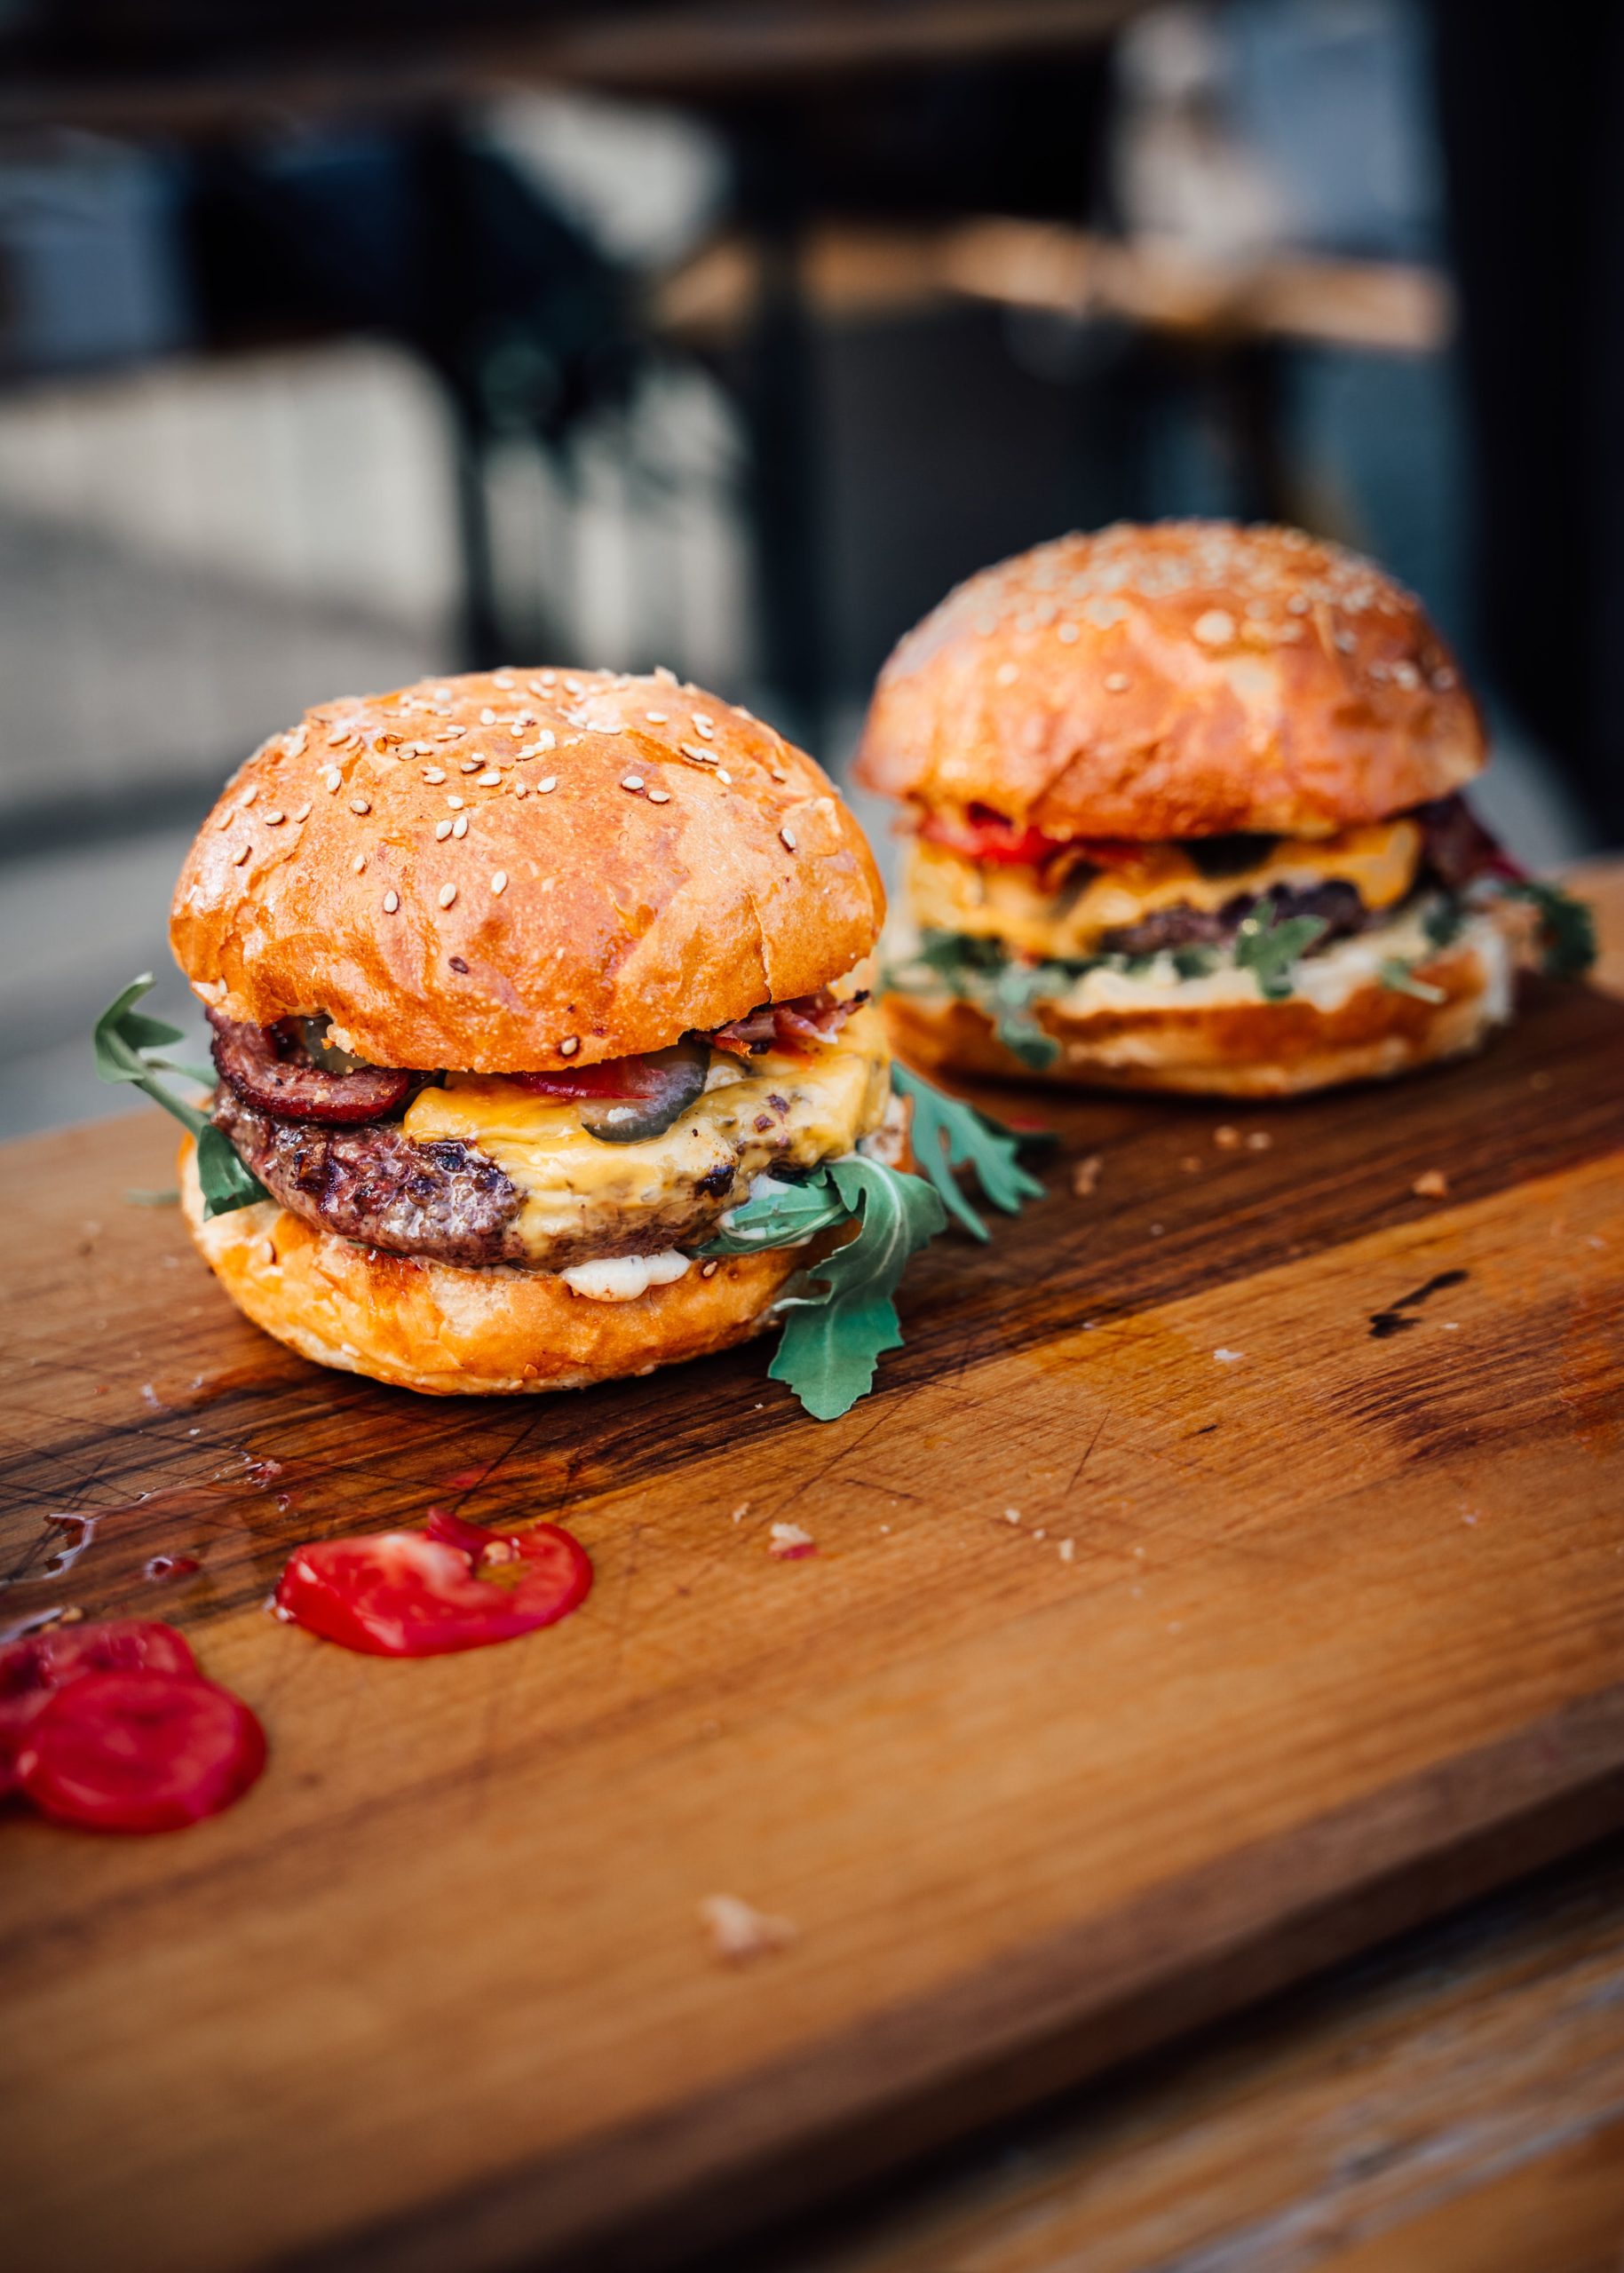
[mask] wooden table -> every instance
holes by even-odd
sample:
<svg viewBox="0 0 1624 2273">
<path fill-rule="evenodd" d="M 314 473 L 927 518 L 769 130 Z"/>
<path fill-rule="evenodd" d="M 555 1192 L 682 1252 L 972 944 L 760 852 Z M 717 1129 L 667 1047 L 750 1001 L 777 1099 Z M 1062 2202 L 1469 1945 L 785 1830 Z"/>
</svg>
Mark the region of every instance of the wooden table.
<svg viewBox="0 0 1624 2273">
<path fill-rule="evenodd" d="M 583 1397 L 503 1406 L 420 1401 L 304 1366 L 238 1321 L 191 1258 L 172 1211 L 123 1204 L 124 1191 L 165 1181 L 168 1136 L 154 1115 L 10 1148 L 4 1608 L 163 1611 L 265 1717 L 273 1756 L 263 1785 L 228 1816 L 170 1840 L 97 1842 L 18 1819 L 3 1826 L 0 2197 L 27 2268 L 444 2267 L 667 2261 L 1047 2096 L 1624 1823 L 1624 1009 L 1601 994 L 1536 988 L 1521 1025 L 1482 1060 L 1411 1084 L 1246 1115 L 1105 1099 L 1065 1107 L 1050 1200 L 981 1250 L 944 1242 L 910 1281 L 907 1347 L 845 1422 L 819 1428 L 764 1380 L 762 1350 Z M 263 1598 L 297 1540 L 416 1517 L 446 1499 L 474 1517 L 564 1514 L 598 1564 L 592 1600 L 561 1628 L 503 1649 L 416 1666 L 358 1659 L 266 1620 Z M 748 1964 L 722 1963 L 697 1914 L 718 1893 L 793 1922 L 795 1938 Z M 1095 2190 L 1072 2196 L 1072 2256 L 988 2255 L 1002 2269 L 1086 2261 Z M 45 1571 L 60 1514 L 98 1520 L 70 1569 Z M 1606 2125 L 1555 2076 L 1579 2163 Z M 802 1524 L 820 1552 L 775 1561 L 772 1521 Z M 143 1574 L 155 1553 L 199 1556 L 193 1579 L 159 1585 Z M 974 2264 L 924 2241 L 897 2264 Z M 1163 2261 L 1129 2241 L 1100 2265 Z"/>
</svg>

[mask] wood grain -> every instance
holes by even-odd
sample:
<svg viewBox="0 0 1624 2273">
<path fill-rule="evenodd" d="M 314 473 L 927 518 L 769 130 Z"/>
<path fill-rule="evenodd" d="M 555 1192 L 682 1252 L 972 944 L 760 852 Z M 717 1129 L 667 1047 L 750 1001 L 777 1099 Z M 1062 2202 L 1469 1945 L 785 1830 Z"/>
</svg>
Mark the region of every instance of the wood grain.
<svg viewBox="0 0 1624 2273">
<path fill-rule="evenodd" d="M 1249 2273 L 1617 2273 L 1624 2228 L 1624 1849 L 1615 1841 L 1599 1851 L 1209 2031 L 1198 2043 L 1165 2051 L 952 2157 L 942 2157 L 868 2207 L 824 2220 L 821 2233 L 779 2233 L 727 2259 L 727 2273 L 1154 2273 L 1153 2269 L 1238 2267 Z"/>
<path fill-rule="evenodd" d="M 945 1242 L 909 1284 L 907 1349 L 844 1422 L 807 1422 L 752 1353 L 525 1409 L 428 1403 L 304 1366 L 237 1320 L 187 1251 L 173 1212 L 123 1205 L 123 1191 L 167 1180 L 168 1136 L 154 1116 L 10 1148 L 4 1612 L 162 1610 L 266 1720 L 272 1770 L 232 1814 L 175 1839 L 103 1843 L 8 1819 L 0 1897 L 4 2194 L 30 2266 L 476 2268 L 518 2262 L 652 2262 L 1034 2098 L 1624 1818 L 1624 1568 L 1618 1516 L 1624 1408 L 1624 1009 L 1600 994 L 1536 990 L 1527 1019 L 1488 1057 L 1413 1084 L 1240 1117 L 1129 1100 L 1067 1106 L 1048 1200 L 983 1250 Z M 412 1667 L 358 1659 L 273 1624 L 260 1605 L 293 1543 L 415 1517 L 438 1500 L 479 1518 L 563 1513 L 598 1570 L 587 1608 L 530 1643 Z M 796 1940 L 747 1968 L 717 1964 L 695 1913 L 718 1890 L 796 1921 Z M 766 1552 L 773 1520 L 803 1524 L 820 1551 L 790 1564 Z M 62 1513 L 98 1522 L 79 1560 L 53 1572 Z M 142 1574 L 154 1553 L 199 1556 L 196 1577 L 161 1587 Z M 1095 1193 L 1071 1192 L 1070 1160 L 1101 1156 Z M 1449 1176 L 1444 1203 L 1412 1192 L 1426 1169 Z"/>
</svg>

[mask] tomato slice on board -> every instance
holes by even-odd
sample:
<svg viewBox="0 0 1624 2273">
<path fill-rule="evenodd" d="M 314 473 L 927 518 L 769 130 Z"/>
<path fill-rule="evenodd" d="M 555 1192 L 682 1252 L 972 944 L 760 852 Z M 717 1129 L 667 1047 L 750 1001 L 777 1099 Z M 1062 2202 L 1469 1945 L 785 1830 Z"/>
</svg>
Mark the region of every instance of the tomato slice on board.
<svg viewBox="0 0 1624 2273">
<path fill-rule="evenodd" d="M 127 1620 L 51 1628 L 0 1648 L 0 1797 L 16 1786 L 18 1754 L 27 1729 L 64 1684 L 94 1672 L 153 1673 L 183 1677 L 197 1675 L 196 1662 L 188 1644 L 177 1630 L 159 1621 Z"/>
<path fill-rule="evenodd" d="M 159 1832 L 184 1827 L 226 1808 L 257 1778 L 265 1762 L 265 1744 L 259 1723 L 249 1707 L 230 1692 L 194 1675 L 144 1671 L 82 1673 L 54 1693 L 29 1726 L 18 1759 L 18 1779 L 25 1794 L 46 1817 L 81 1827 L 117 1832 Z"/>
<path fill-rule="evenodd" d="M 279 1612 L 317 1634 L 360 1652 L 416 1658 L 463 1651 L 505 1641 L 552 1624 L 574 1609 L 590 1590 L 593 1567 L 584 1551 L 568 1533 L 549 1524 L 511 1535 L 488 1532 L 434 1510 L 425 1531 L 397 1531 L 314 1543 L 297 1550 L 284 1570 L 274 1597 Z"/>
</svg>

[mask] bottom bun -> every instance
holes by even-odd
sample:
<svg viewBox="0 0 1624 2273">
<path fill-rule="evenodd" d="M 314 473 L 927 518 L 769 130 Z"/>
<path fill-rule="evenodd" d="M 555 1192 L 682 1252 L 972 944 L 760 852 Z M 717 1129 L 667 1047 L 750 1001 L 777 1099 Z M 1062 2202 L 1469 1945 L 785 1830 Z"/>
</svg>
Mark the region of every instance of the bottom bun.
<svg viewBox="0 0 1624 2273">
<path fill-rule="evenodd" d="M 1178 1002 L 1176 986 L 1143 1009 L 1113 1007 L 1076 1011 L 1062 1001 L 1036 1000 L 1031 1013 L 1059 1046 L 1059 1055 L 1045 1068 L 1028 1067 L 998 1040 L 992 1022 L 978 1007 L 958 996 L 891 994 L 884 1003 L 897 1053 L 914 1063 L 966 1074 L 1059 1085 L 1256 1098 L 1292 1096 L 1359 1081 L 1386 1078 L 1470 1052 L 1510 1016 L 1510 957 L 1507 942 L 1486 919 L 1475 919 L 1457 944 L 1418 966 L 1414 977 L 1443 994 L 1444 1001 L 1430 1002 L 1374 982 L 1359 984 L 1330 1007 L 1301 994 L 1279 1002 Z"/>
<path fill-rule="evenodd" d="M 318 1229 L 267 1200 L 205 1221 L 193 1143 L 186 1140 L 179 1162 L 183 1209 L 198 1249 L 240 1309 L 259 1327 L 312 1361 L 430 1394 L 508 1395 L 582 1387 L 716 1352 L 748 1338 L 772 1324 L 772 1306 L 790 1277 L 839 1240 L 836 1233 L 812 1246 L 719 1260 L 709 1277 L 697 1263 L 682 1279 L 620 1303 L 578 1296 L 555 1274 L 506 1268 L 464 1269 L 435 1261 L 382 1255 Z"/>
</svg>

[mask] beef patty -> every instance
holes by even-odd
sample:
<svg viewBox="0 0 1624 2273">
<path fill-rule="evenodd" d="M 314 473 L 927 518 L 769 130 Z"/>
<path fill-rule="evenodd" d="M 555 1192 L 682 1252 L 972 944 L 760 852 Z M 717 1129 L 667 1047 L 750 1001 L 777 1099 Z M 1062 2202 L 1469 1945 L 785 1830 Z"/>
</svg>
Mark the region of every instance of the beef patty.
<svg viewBox="0 0 1624 2273">
<path fill-rule="evenodd" d="M 580 1231 L 534 1247 L 521 1239 L 518 1222 L 526 1197 L 519 1185 L 477 1145 L 457 1138 L 415 1142 L 394 1122 L 337 1126 L 281 1119 L 243 1098 L 228 1081 L 221 1081 L 211 1116 L 244 1162 L 284 1208 L 318 1227 L 380 1251 L 471 1267 L 505 1264 L 558 1271 L 582 1262 L 697 1245 L 714 1232 L 725 1208 L 738 1197 L 735 1171 L 725 1164 L 690 1183 L 673 1184 L 658 1207 L 614 1219 L 584 1220 Z"/>
<path fill-rule="evenodd" d="M 1296 916 L 1319 917 L 1327 926 L 1309 953 L 1389 918 L 1393 911 L 1369 912 L 1353 884 L 1340 881 L 1299 889 L 1277 884 L 1263 895 L 1240 894 L 1214 912 L 1179 904 L 1159 910 L 1138 923 L 1104 933 L 1099 945 L 1105 953 L 1137 956 L 1187 946 L 1219 946 L 1232 941 L 1245 918 L 1269 907 L 1276 921 Z"/>
</svg>

